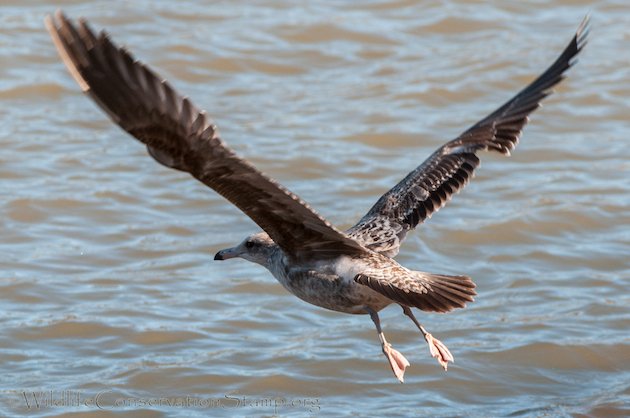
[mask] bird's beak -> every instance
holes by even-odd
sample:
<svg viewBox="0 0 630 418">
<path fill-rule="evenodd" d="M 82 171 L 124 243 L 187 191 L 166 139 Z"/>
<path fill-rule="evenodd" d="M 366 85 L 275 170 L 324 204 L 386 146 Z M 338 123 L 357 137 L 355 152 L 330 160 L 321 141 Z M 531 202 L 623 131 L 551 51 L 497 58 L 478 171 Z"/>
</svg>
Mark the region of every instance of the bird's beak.
<svg viewBox="0 0 630 418">
<path fill-rule="evenodd" d="M 216 254 L 214 257 L 214 260 L 225 260 L 237 257 L 238 255 L 238 251 L 234 248 L 230 248 L 219 251 Z"/>
</svg>

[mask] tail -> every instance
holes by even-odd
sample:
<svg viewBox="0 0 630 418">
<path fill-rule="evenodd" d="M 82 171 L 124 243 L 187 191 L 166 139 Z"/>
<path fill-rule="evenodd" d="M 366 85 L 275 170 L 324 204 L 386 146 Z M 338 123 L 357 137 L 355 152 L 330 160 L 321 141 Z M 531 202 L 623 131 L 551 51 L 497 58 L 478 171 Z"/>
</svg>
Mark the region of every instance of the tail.
<svg viewBox="0 0 630 418">
<path fill-rule="evenodd" d="M 474 302 L 475 291 L 476 285 L 469 276 L 456 276 L 419 272 L 413 272 L 424 280 L 428 282 L 431 290 L 425 295 L 427 300 L 420 306 L 415 306 L 424 311 L 447 312 L 457 308 L 464 308 L 467 302 Z"/>
<path fill-rule="evenodd" d="M 469 276 L 454 276 L 406 270 L 403 274 L 397 271 L 395 275 L 385 275 L 377 270 L 371 270 L 357 275 L 354 279 L 357 283 L 367 286 L 398 303 L 410 307 L 415 307 L 424 311 L 438 312 L 442 313 L 451 311 L 456 308 L 464 308 L 467 302 L 474 302 L 475 290 L 476 285 Z"/>
</svg>

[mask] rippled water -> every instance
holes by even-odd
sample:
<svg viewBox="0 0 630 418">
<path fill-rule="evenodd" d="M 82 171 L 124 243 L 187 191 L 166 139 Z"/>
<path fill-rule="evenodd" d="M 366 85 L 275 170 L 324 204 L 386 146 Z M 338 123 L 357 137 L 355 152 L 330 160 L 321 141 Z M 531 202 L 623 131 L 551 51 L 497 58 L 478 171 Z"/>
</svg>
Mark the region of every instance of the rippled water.
<svg viewBox="0 0 630 418">
<path fill-rule="evenodd" d="M 630 92 L 630 7 L 623 1 L 578 2 L 374 1 L 311 2 L 298 8 L 292 2 L 128 1 L 4 1 L 0 7 L 0 142 L 0 293 L 0 415 L 51 416 L 274 416 L 630 416 L 630 259 L 630 154 L 628 147 Z M 588 10 L 592 13 L 592 39 L 567 80 L 534 117 L 512 158 L 486 154 L 474 182 L 406 241 L 398 260 L 414 269 L 473 276 L 480 296 L 466 309 L 446 315 L 420 314 L 427 328 L 448 344 L 457 361 L 445 374 L 432 359 L 414 326 L 393 306 L 381 314 L 386 335 L 411 361 L 404 386 L 396 383 L 381 352 L 370 318 L 324 311 L 287 294 L 264 269 L 245 261 L 212 262 L 214 251 L 234 244 L 258 228 L 233 206 L 186 175 L 162 168 L 85 97 L 62 65 L 43 26 L 43 17 L 60 5 L 71 17 L 86 16 L 98 28 L 104 27 L 213 116 L 229 145 L 300 195 L 340 227 L 350 227 L 380 195 L 434 150 L 502 103 L 556 58 Z"/>
</svg>

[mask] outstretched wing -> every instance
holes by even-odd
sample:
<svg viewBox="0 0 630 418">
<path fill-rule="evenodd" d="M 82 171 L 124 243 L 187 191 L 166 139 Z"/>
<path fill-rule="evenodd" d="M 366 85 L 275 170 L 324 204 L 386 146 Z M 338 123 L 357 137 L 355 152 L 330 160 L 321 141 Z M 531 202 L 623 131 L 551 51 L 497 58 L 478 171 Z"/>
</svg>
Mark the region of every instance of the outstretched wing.
<svg viewBox="0 0 630 418">
<path fill-rule="evenodd" d="M 46 25 L 65 64 L 84 92 L 88 93 L 113 121 L 146 145 L 151 156 L 163 165 L 187 172 L 229 200 L 261 227 L 287 254 L 298 260 L 314 253 L 322 257 L 365 252 L 365 248 L 336 229 L 298 197 L 236 155 L 219 137 L 216 127 L 186 98 L 181 97 L 168 83 L 160 78 L 146 66 L 134 59 L 128 51 L 115 45 L 105 33 L 95 34 L 82 19 L 77 27 L 59 11 L 55 19 L 47 16 Z"/>
<path fill-rule="evenodd" d="M 348 235 L 373 250 L 392 257 L 398 253 L 400 244 L 408 232 L 425 220 L 438 210 L 468 183 L 479 163 L 476 153 L 482 150 L 495 151 L 507 155 L 515 148 L 530 114 L 540 106 L 540 102 L 551 93 L 551 89 L 564 78 L 564 72 L 573 65 L 575 57 L 586 44 L 588 17 L 581 24 L 572 40 L 559 57 L 545 72 L 515 96 L 491 114 L 477 123 L 458 137 L 444 145 L 394 187 L 381 197 L 363 218 L 354 226 L 347 231 Z"/>
</svg>

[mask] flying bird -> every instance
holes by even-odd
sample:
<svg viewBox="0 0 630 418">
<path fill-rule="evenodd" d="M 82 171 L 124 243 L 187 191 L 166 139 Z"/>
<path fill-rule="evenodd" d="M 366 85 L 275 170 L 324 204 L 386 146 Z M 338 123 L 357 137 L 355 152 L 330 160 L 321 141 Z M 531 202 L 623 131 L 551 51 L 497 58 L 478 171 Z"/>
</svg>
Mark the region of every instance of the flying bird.
<svg viewBox="0 0 630 418">
<path fill-rule="evenodd" d="M 588 16 L 582 23 L 566 48 L 547 70 L 507 102 L 454 139 L 444 144 L 377 201 L 356 225 L 345 231 L 339 230 L 296 195 L 240 157 L 220 138 L 217 128 L 205 114 L 146 65 L 135 59 L 127 49 L 117 46 L 106 32 L 95 33 L 83 18 L 74 23 L 59 10 L 54 16 L 47 16 L 46 25 L 60 55 L 71 74 L 81 87 L 121 128 L 146 145 L 149 154 L 163 166 L 186 172 L 224 197 L 252 219 L 263 230 L 249 236 L 236 246 L 216 252 L 215 260 L 225 260 L 238 257 L 264 266 L 291 293 L 305 301 L 330 310 L 352 314 L 368 314 L 374 322 L 383 351 L 396 378 L 402 383 L 408 360 L 387 341 L 381 328 L 378 312 L 391 304 L 398 304 L 424 336 L 431 354 L 445 370 L 454 359 L 446 345 L 430 334 L 416 318 L 411 309 L 442 313 L 466 306 L 476 294 L 474 283 L 469 276 L 439 274 L 410 270 L 394 260 L 406 235 L 438 210 L 468 183 L 479 163 L 479 151 L 493 151 L 507 155 L 514 149 L 531 114 L 564 76 L 585 44 L 587 34 Z"/>
</svg>

